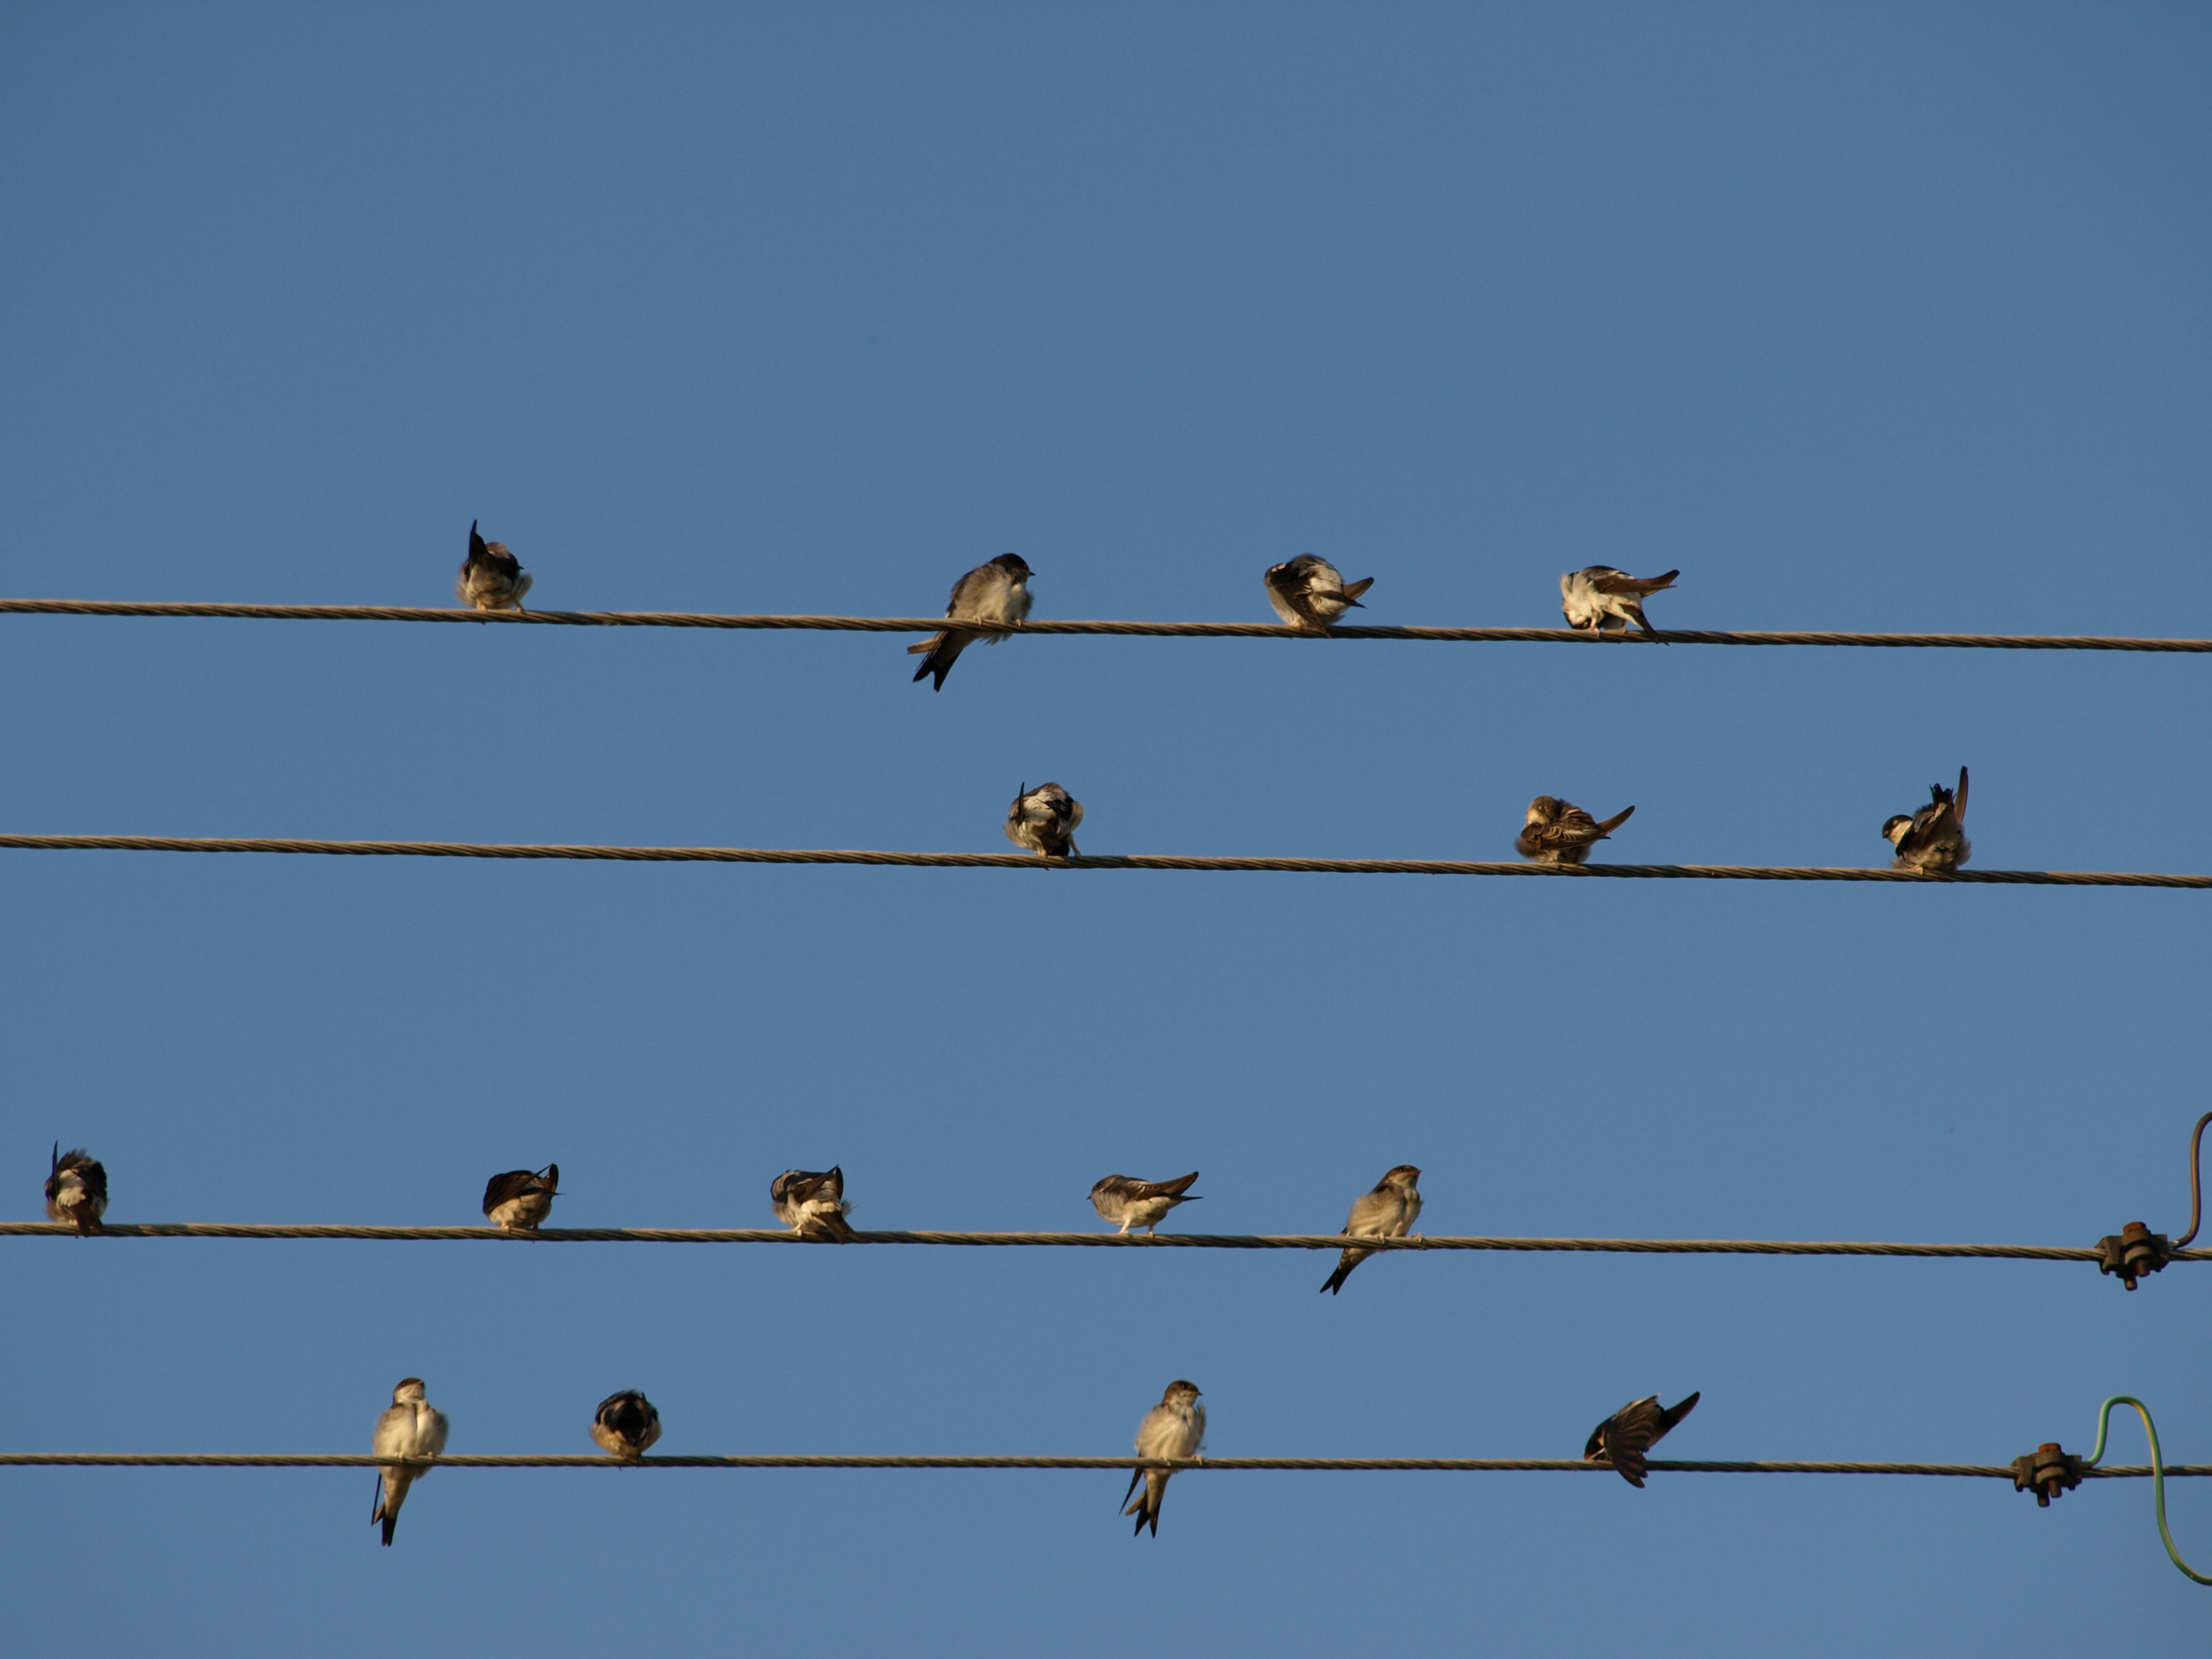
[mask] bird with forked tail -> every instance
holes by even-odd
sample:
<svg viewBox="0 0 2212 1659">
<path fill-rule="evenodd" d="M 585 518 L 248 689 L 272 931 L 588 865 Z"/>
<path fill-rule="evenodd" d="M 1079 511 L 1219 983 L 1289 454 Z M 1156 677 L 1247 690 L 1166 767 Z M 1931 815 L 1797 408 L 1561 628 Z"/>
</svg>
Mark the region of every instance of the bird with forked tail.
<svg viewBox="0 0 2212 1659">
<path fill-rule="evenodd" d="M 1583 1455 L 1586 1460 L 1609 1464 L 1633 1486 L 1642 1489 L 1647 1471 L 1646 1459 L 1648 1449 L 1690 1414 L 1701 1396 L 1695 1392 L 1672 1407 L 1662 1409 L 1656 1394 L 1630 1402 L 1601 1423 L 1589 1438 Z"/>
<path fill-rule="evenodd" d="M 108 1205 L 108 1184 L 104 1165 L 81 1148 L 61 1155 L 57 1141 L 51 1151 L 50 1177 L 44 1187 L 45 1210 L 50 1221 L 72 1223 L 81 1236 L 102 1231 L 101 1218 Z"/>
<path fill-rule="evenodd" d="M 823 1173 L 788 1169 L 772 1182 L 772 1201 L 777 1218 L 805 1240 L 851 1242 L 858 1236 L 845 1220 L 853 1205 L 844 1199 L 841 1165 Z"/>
<path fill-rule="evenodd" d="M 557 1191 L 559 1171 L 557 1163 L 539 1171 L 519 1170 L 495 1174 L 488 1183 L 482 1203 L 482 1213 L 494 1225 L 511 1231 L 536 1230 L 548 1217 Z"/>
<path fill-rule="evenodd" d="M 1523 857 L 1542 864 L 1580 865 L 1587 861 L 1592 847 L 1627 820 L 1636 809 L 1632 806 L 1601 822 L 1577 805 L 1559 798 L 1541 795 L 1532 802 L 1515 846 Z"/>
<path fill-rule="evenodd" d="M 1373 585 L 1373 577 L 1347 585 L 1333 564 L 1310 552 L 1267 569 L 1263 579 L 1271 606 L 1284 622 L 1314 634 L 1325 634 L 1350 608 L 1363 608 L 1360 596 Z"/>
<path fill-rule="evenodd" d="M 597 1408 L 590 1432 L 593 1440 L 610 1455 L 628 1461 L 637 1461 L 660 1437 L 662 1430 L 659 1414 L 643 1393 L 627 1389 L 607 1397 Z"/>
<path fill-rule="evenodd" d="M 1963 821 L 1968 798 L 1968 769 L 1962 766 L 1955 792 L 1940 785 L 1931 785 L 1931 803 L 1910 815 L 1894 815 L 1886 821 L 1882 833 L 1897 849 L 1893 868 L 1946 875 L 1962 866 L 1970 858 L 1972 849 L 1963 832 Z"/>
<path fill-rule="evenodd" d="M 480 535 L 477 522 L 472 521 L 468 555 L 459 571 L 455 591 L 463 604 L 480 611 L 524 610 L 522 601 L 534 585 L 534 578 L 524 571 L 504 543 L 486 541 Z"/>
<path fill-rule="evenodd" d="M 908 648 L 908 653 L 926 656 L 913 677 L 914 683 L 934 674 L 933 689 L 940 690 L 961 653 L 979 639 L 995 646 L 1011 636 L 1007 627 L 1019 625 L 1030 614 L 1033 600 L 1026 584 L 1033 572 L 1019 556 L 1009 552 L 964 573 L 953 586 L 946 617 L 978 623 L 1008 625 L 998 628 L 948 627 L 930 638 Z"/>
<path fill-rule="evenodd" d="M 1206 1409 L 1198 1402 L 1202 1392 L 1190 1381 L 1179 1379 L 1169 1385 L 1160 1403 L 1151 1408 L 1141 1421 L 1133 1446 L 1141 1458 L 1184 1461 L 1197 1458 L 1202 1448 L 1207 1423 Z M 1134 1535 L 1142 1536 L 1148 1525 L 1156 1538 L 1160 1510 L 1166 1486 L 1173 1470 L 1133 1470 L 1122 1514 L 1137 1516 Z M 1145 1489 L 1131 1502 L 1141 1480 Z"/>
<path fill-rule="evenodd" d="M 1166 1182 L 1150 1182 L 1114 1173 L 1098 1181 L 1092 1189 L 1089 1197 L 1100 1217 L 1126 1236 L 1133 1227 L 1143 1226 L 1149 1233 L 1156 1231 L 1156 1224 L 1173 1208 L 1184 1202 L 1199 1201 L 1202 1195 L 1189 1194 L 1187 1190 L 1200 1176 L 1196 1171 Z"/>
<path fill-rule="evenodd" d="M 1421 1212 L 1423 1202 L 1417 1185 L 1422 1171 L 1409 1164 L 1395 1166 L 1386 1173 L 1373 1189 L 1354 1200 L 1343 1233 L 1348 1235 L 1394 1238 L 1405 1236 Z M 1347 1246 L 1334 1271 L 1320 1289 L 1333 1294 L 1340 1294 L 1340 1288 L 1354 1269 L 1376 1252 L 1371 1248 Z"/>
<path fill-rule="evenodd" d="M 1560 577 L 1563 615 L 1571 629 L 1598 634 L 1611 632 L 1624 634 L 1632 622 L 1649 638 L 1659 637 L 1645 617 L 1640 601 L 1672 585 L 1680 572 L 1675 569 L 1653 579 L 1637 579 L 1612 567 L 1594 566 Z"/>
</svg>

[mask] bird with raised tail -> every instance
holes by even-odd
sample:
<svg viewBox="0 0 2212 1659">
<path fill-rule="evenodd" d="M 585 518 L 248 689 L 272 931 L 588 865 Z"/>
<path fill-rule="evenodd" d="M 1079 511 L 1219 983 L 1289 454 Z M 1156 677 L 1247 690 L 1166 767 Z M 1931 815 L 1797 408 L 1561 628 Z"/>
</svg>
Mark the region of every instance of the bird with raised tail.
<svg viewBox="0 0 2212 1659">
<path fill-rule="evenodd" d="M 1883 825 L 1883 836 L 1896 848 L 1893 868 L 1928 873 L 1949 873 L 1967 863 L 1973 850 L 1962 830 L 1968 795 L 1968 770 L 1962 766 L 1955 792 L 1938 784 L 1931 786 L 1931 803 L 1910 815 L 1893 815 Z"/>
<path fill-rule="evenodd" d="M 477 523 L 472 521 L 470 533 L 468 555 L 459 571 L 456 587 L 457 595 L 463 604 L 480 611 L 524 610 L 522 600 L 531 589 L 534 580 L 503 543 L 485 541 L 479 533 Z"/>
<path fill-rule="evenodd" d="M 1537 863 L 1575 865 L 1586 864 L 1594 843 L 1607 838 L 1636 810 L 1632 805 L 1604 821 L 1596 821 L 1582 808 L 1559 798 L 1541 795 L 1532 802 L 1515 847 L 1523 857 Z"/>
<path fill-rule="evenodd" d="M 772 1182 L 772 1201 L 777 1219 L 803 1238 L 813 1240 L 851 1241 L 857 1236 L 845 1219 L 854 1206 L 843 1198 L 841 1165 L 823 1173 L 788 1169 Z"/>
<path fill-rule="evenodd" d="M 1153 1407 L 1141 1420 L 1133 1446 L 1140 1458 L 1185 1461 L 1197 1458 L 1202 1448 L 1207 1423 L 1206 1409 L 1198 1402 L 1202 1392 L 1192 1382 L 1179 1379 L 1170 1384 L 1160 1403 Z M 1125 1490 L 1124 1515 L 1136 1515 L 1135 1535 L 1142 1536 L 1148 1524 L 1156 1538 L 1165 1487 L 1173 1470 L 1133 1470 L 1129 1487 Z M 1141 1480 L 1144 1493 L 1128 1502 Z"/>
<path fill-rule="evenodd" d="M 1583 1454 L 1586 1460 L 1609 1464 L 1633 1486 L 1642 1489 L 1647 1471 L 1646 1458 L 1650 1448 L 1690 1414 L 1701 1396 L 1695 1392 L 1672 1407 L 1661 1409 L 1657 1394 L 1632 1402 L 1601 1422 L 1590 1436 Z"/>
<path fill-rule="evenodd" d="M 593 1440 L 611 1456 L 633 1461 L 639 1459 L 660 1437 L 662 1430 L 659 1414 L 643 1393 L 630 1389 L 611 1395 L 598 1406 L 590 1432 Z"/>
<path fill-rule="evenodd" d="M 108 1204 L 108 1183 L 104 1165 L 81 1148 L 61 1155 L 57 1141 L 51 1151 L 50 1177 L 44 1186 L 45 1212 L 50 1221 L 73 1225 L 81 1235 L 101 1232 L 101 1221 Z"/>
<path fill-rule="evenodd" d="M 965 622 L 1018 626 L 1029 616 L 1033 601 L 1026 584 L 1033 572 L 1020 557 L 1010 552 L 964 573 L 954 585 L 945 616 Z M 915 683 L 933 673 L 933 689 L 940 690 L 956 660 L 967 647 L 979 639 L 994 646 L 1011 636 L 1006 629 L 950 627 L 907 649 L 909 654 L 927 654 L 912 678 Z"/>
<path fill-rule="evenodd" d="M 513 1232 L 536 1230 L 549 1215 L 554 1198 L 557 1196 L 558 1165 L 549 1164 L 541 1171 L 518 1170 L 497 1174 L 488 1182 L 481 1211 L 491 1224 Z"/>
<path fill-rule="evenodd" d="M 1267 569 L 1263 580 L 1270 604 L 1285 623 L 1316 634 L 1324 633 L 1350 608 L 1363 608 L 1360 596 L 1373 585 L 1373 577 L 1347 585 L 1333 565 L 1310 552 Z"/>
<path fill-rule="evenodd" d="M 1650 579 L 1635 578 L 1612 567 L 1594 566 L 1562 575 L 1563 613 L 1571 629 L 1594 633 L 1625 633 L 1631 622 L 1648 637 L 1658 637 L 1643 612 L 1641 601 L 1655 592 L 1670 588 L 1680 573 L 1678 569 Z"/>
<path fill-rule="evenodd" d="M 442 1453 L 448 1440 L 448 1418 L 426 1402 L 425 1383 L 419 1378 L 407 1378 L 395 1386 L 392 1405 L 379 1417 L 373 1441 L 373 1455 L 380 1457 L 433 1458 Z M 380 1471 L 378 1501 L 372 1515 L 372 1523 L 381 1522 L 381 1543 L 388 1548 L 393 1543 L 396 1520 L 412 1483 L 430 1471 L 388 1466 Z"/>
<path fill-rule="evenodd" d="M 1031 791 L 1025 783 L 1010 806 L 1003 830 L 1010 841 L 1043 857 L 1066 857 L 1081 856 L 1071 837 L 1083 820 L 1084 808 L 1056 782 L 1048 782 Z"/>
<path fill-rule="evenodd" d="M 1391 1169 L 1371 1190 L 1355 1200 L 1342 1232 L 1347 1235 L 1392 1238 L 1406 1236 L 1421 1212 L 1423 1202 L 1416 1186 L 1422 1171 L 1413 1165 L 1401 1165 Z M 1338 1264 L 1321 1289 L 1333 1294 L 1340 1294 L 1341 1286 L 1354 1269 L 1376 1252 L 1371 1248 L 1348 1245 L 1342 1252 Z"/>
<path fill-rule="evenodd" d="M 1184 1202 L 1198 1201 L 1202 1195 L 1189 1194 L 1187 1189 L 1200 1177 L 1196 1171 L 1167 1182 L 1150 1182 L 1114 1173 L 1096 1182 L 1089 1196 L 1098 1215 L 1125 1236 L 1134 1226 L 1156 1233 L 1157 1223 L 1173 1208 Z"/>
</svg>

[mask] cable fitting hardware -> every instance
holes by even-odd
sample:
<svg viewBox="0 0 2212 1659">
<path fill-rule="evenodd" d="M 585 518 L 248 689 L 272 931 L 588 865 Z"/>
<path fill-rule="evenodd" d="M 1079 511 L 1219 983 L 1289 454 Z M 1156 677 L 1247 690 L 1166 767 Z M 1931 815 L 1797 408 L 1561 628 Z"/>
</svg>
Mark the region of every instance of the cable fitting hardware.
<svg viewBox="0 0 2212 1659">
<path fill-rule="evenodd" d="M 2140 1277 L 2162 1271 L 2173 1248 L 2165 1234 L 2152 1233 L 2143 1221 L 2128 1222 L 2120 1234 L 2102 1237 L 2097 1246 L 2101 1274 L 2118 1275 L 2127 1291 L 2133 1292 Z"/>
<path fill-rule="evenodd" d="M 2052 1499 L 2081 1485 L 2085 1465 L 2081 1457 L 2065 1453 L 2058 1442 L 2041 1444 L 2035 1452 L 2015 1459 L 2011 1466 L 2016 1491 L 2033 1491 L 2039 1507 L 2047 1508 Z"/>
</svg>

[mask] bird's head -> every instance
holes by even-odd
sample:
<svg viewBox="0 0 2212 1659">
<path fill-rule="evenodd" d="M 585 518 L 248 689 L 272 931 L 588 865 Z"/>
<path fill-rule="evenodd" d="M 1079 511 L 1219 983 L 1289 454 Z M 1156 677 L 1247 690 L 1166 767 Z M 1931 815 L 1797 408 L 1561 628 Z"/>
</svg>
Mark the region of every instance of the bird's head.
<svg viewBox="0 0 2212 1659">
<path fill-rule="evenodd" d="M 409 1378 L 401 1380 L 394 1388 L 393 1400 L 395 1404 L 425 1402 L 426 1396 L 426 1386 L 421 1379 Z"/>
<path fill-rule="evenodd" d="M 1525 818 L 1525 826 L 1548 824 L 1555 821 L 1560 810 L 1561 803 L 1557 798 L 1540 795 L 1531 802 Z"/>
<path fill-rule="evenodd" d="M 1901 844 L 1902 838 L 1911 826 L 1913 820 L 1909 815 L 1893 815 L 1886 821 L 1882 828 L 1882 833 L 1885 839 L 1893 844 Z"/>
<path fill-rule="evenodd" d="M 1016 554 L 1010 552 L 995 558 L 992 563 L 1017 582 L 1025 581 L 1033 573 L 1024 559 Z"/>
<path fill-rule="evenodd" d="M 1194 1383 L 1179 1379 L 1168 1386 L 1163 1402 L 1179 1407 L 1187 1407 L 1201 1396 L 1201 1391 Z"/>
</svg>

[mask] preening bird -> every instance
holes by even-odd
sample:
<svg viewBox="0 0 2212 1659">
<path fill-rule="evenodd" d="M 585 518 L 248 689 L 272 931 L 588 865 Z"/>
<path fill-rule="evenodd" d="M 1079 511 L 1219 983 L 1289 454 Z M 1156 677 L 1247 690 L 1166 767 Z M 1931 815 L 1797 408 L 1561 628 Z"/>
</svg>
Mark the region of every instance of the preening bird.
<svg viewBox="0 0 2212 1659">
<path fill-rule="evenodd" d="M 1400 1165 L 1390 1170 L 1373 1189 L 1355 1200 L 1342 1232 L 1349 1236 L 1405 1237 L 1421 1212 L 1423 1202 L 1416 1185 L 1422 1171 L 1413 1165 Z M 1340 1294 L 1341 1286 L 1354 1269 L 1376 1252 L 1371 1248 L 1346 1247 L 1333 1274 L 1320 1288 L 1331 1294 Z"/>
<path fill-rule="evenodd" d="M 630 1389 L 611 1395 L 598 1406 L 590 1432 L 593 1440 L 612 1456 L 632 1460 L 641 1457 L 660 1437 L 662 1431 L 658 1412 L 642 1393 Z"/>
<path fill-rule="evenodd" d="M 976 622 L 1018 625 L 1029 616 L 1033 600 L 1026 585 L 1033 572 L 1021 557 L 1010 552 L 964 573 L 954 585 L 946 613 L 947 618 Z M 994 646 L 1010 636 L 1003 630 L 949 627 L 927 640 L 908 648 L 909 654 L 927 654 L 912 678 L 916 683 L 933 673 L 935 689 L 940 690 L 960 654 L 979 638 Z"/>
<path fill-rule="evenodd" d="M 537 1171 L 520 1170 L 495 1174 L 488 1184 L 482 1203 L 483 1215 L 494 1225 L 511 1230 L 534 1230 L 547 1218 L 557 1193 L 558 1168 L 557 1163 Z"/>
<path fill-rule="evenodd" d="M 1173 1208 L 1184 1202 L 1197 1201 L 1202 1195 L 1189 1194 L 1187 1190 L 1200 1176 L 1196 1171 L 1171 1181 L 1155 1183 L 1117 1174 L 1100 1179 L 1091 1190 L 1090 1199 L 1102 1219 L 1117 1226 L 1125 1236 L 1133 1227 L 1144 1227 L 1148 1233 L 1156 1231 L 1157 1223 Z"/>
<path fill-rule="evenodd" d="M 522 600 L 530 590 L 534 580 L 503 543 L 485 541 L 472 520 L 467 557 L 460 568 L 456 586 L 457 595 L 465 605 L 481 611 L 523 610 Z"/>
<path fill-rule="evenodd" d="M 843 1199 L 842 1167 L 834 1167 L 826 1173 L 787 1170 L 772 1182 L 772 1200 L 777 1219 L 806 1239 L 851 1242 L 856 1236 L 845 1219 L 854 1206 Z"/>
<path fill-rule="evenodd" d="M 1609 838 L 1610 833 L 1629 818 L 1636 809 L 1632 805 L 1604 821 L 1595 821 L 1585 810 L 1562 799 L 1541 795 L 1532 802 L 1515 846 L 1523 857 L 1540 863 L 1580 865 L 1586 863 L 1594 842 Z"/>
<path fill-rule="evenodd" d="M 1695 1392 L 1672 1407 L 1661 1409 L 1656 1394 L 1632 1402 L 1601 1422 L 1589 1437 L 1584 1454 L 1585 1460 L 1608 1463 L 1634 1487 L 1642 1488 L 1647 1471 L 1646 1459 L 1648 1450 L 1693 1410 L 1701 1395 Z"/>
<path fill-rule="evenodd" d="M 1285 623 L 1316 633 L 1324 633 L 1350 608 L 1363 608 L 1359 597 L 1373 585 L 1373 578 L 1346 585 L 1334 565 L 1310 552 L 1267 569 L 1263 579 L 1271 606 Z"/>
<path fill-rule="evenodd" d="M 1083 820 L 1084 808 L 1055 781 L 1029 790 L 1025 783 L 1010 805 L 1004 828 L 1009 840 L 1045 857 L 1064 857 L 1081 856 L 1071 837 Z"/>
<path fill-rule="evenodd" d="M 1657 637 L 1641 609 L 1641 600 L 1671 586 L 1679 573 L 1678 569 L 1651 579 L 1634 578 L 1615 568 L 1600 565 L 1564 574 L 1560 578 L 1563 613 L 1570 628 L 1595 633 L 1624 632 L 1632 622 L 1647 636 Z"/>
<path fill-rule="evenodd" d="M 1140 1458 L 1188 1460 L 1197 1457 L 1202 1447 L 1207 1424 L 1206 1409 L 1198 1402 L 1201 1392 L 1192 1382 L 1179 1379 L 1170 1384 L 1160 1403 L 1151 1408 L 1141 1421 L 1133 1445 Z M 1172 1470 L 1133 1470 L 1129 1487 L 1125 1490 L 1124 1515 L 1137 1515 L 1135 1535 L 1142 1535 L 1148 1524 L 1156 1537 L 1161 1504 Z M 1127 1502 L 1141 1479 L 1145 1491 L 1133 1502 Z"/>
<path fill-rule="evenodd" d="M 104 1166 L 81 1148 L 62 1156 L 57 1141 L 52 1149 L 50 1177 L 44 1187 L 45 1210 L 50 1221 L 73 1223 L 81 1235 L 101 1231 L 101 1219 L 108 1205 L 107 1177 Z"/>
<path fill-rule="evenodd" d="M 1950 873 L 1967 863 L 1971 855 L 1971 843 L 1964 837 L 1963 822 L 1968 799 L 1968 770 L 1962 765 L 1955 792 L 1939 785 L 1931 786 L 1932 803 L 1910 815 L 1894 815 L 1886 821 L 1882 833 L 1897 849 L 1893 868 L 1931 873 Z"/>
<path fill-rule="evenodd" d="M 414 1377 L 403 1379 L 394 1389 L 393 1404 L 380 1416 L 373 1439 L 373 1455 L 381 1457 L 429 1458 L 441 1454 L 447 1441 L 449 1424 L 445 1416 L 426 1402 L 424 1381 Z M 382 1523 L 382 1545 L 392 1545 L 397 1517 L 413 1481 L 430 1471 L 388 1466 L 380 1471 L 378 1498 L 371 1521 Z"/>
</svg>

